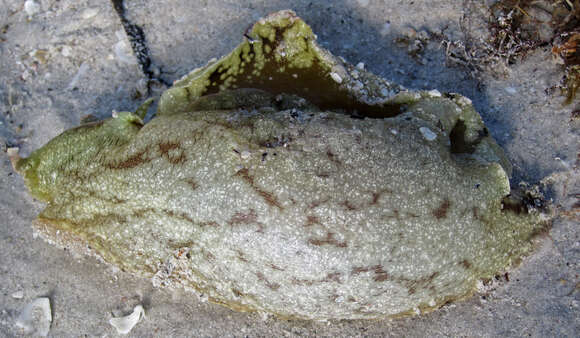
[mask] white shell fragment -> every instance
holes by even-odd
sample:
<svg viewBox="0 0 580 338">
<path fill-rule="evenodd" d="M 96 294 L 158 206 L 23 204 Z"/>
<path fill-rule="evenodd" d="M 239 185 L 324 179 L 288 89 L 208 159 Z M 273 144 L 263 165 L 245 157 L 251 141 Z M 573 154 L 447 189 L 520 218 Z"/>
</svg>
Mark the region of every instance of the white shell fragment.
<svg viewBox="0 0 580 338">
<path fill-rule="evenodd" d="M 14 292 L 11 296 L 15 299 L 22 299 L 24 296 L 24 292 L 21 290 Z"/>
<path fill-rule="evenodd" d="M 461 96 L 460 96 L 456 98 L 456 103 L 461 106 L 468 106 L 472 104 L 472 102 L 469 98 Z"/>
<path fill-rule="evenodd" d="M 340 75 L 334 72 L 330 73 L 331 78 L 337 83 L 342 83 L 342 79 Z"/>
<path fill-rule="evenodd" d="M 40 12 L 41 8 L 39 3 L 33 0 L 27 0 L 24 4 L 24 11 L 28 14 L 26 15 L 32 16 Z"/>
<path fill-rule="evenodd" d="M 19 150 L 19 148 L 17 147 L 11 147 L 6 149 L 6 152 L 9 157 L 13 157 L 18 156 Z"/>
<path fill-rule="evenodd" d="M 142 305 L 137 305 L 134 309 L 132 313 L 124 317 L 112 318 L 108 322 L 115 328 L 119 334 L 128 334 L 139 321 L 143 317 L 145 317 L 145 313 Z"/>
<path fill-rule="evenodd" d="M 44 337 L 48 335 L 52 319 L 50 304 L 50 300 L 46 297 L 40 297 L 25 306 L 15 323 L 17 327 L 21 328 L 25 334 Z"/>
<path fill-rule="evenodd" d="M 507 93 L 512 94 L 512 95 L 517 93 L 517 89 L 514 87 L 506 87 L 505 90 Z"/>
<path fill-rule="evenodd" d="M 84 20 L 90 19 L 98 15 L 99 13 L 99 9 L 96 7 L 92 7 L 94 8 L 88 8 L 84 10 L 81 14 L 82 19 L 86 19 Z"/>
<path fill-rule="evenodd" d="M 426 140 L 431 141 L 435 140 L 437 138 L 437 134 L 430 130 L 429 128 L 425 127 L 420 127 L 419 129 L 421 133 Z"/>
<path fill-rule="evenodd" d="M 434 90 L 431 90 L 427 92 L 429 96 L 434 97 L 440 97 L 443 95 L 436 89 L 432 89 Z"/>
</svg>

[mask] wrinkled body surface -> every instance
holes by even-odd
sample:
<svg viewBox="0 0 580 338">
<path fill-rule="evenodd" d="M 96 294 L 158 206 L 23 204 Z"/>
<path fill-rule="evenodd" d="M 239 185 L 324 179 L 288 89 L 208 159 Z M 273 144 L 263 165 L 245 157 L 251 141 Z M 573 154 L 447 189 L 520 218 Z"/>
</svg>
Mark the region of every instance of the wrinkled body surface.
<svg viewBox="0 0 580 338">
<path fill-rule="evenodd" d="M 402 91 L 388 100 L 400 110 L 383 118 L 353 118 L 345 113 L 319 109 L 294 96 L 286 107 L 270 103 L 280 99 L 258 91 L 228 92 L 173 105 L 184 111 L 164 111 L 145 125 L 137 115 L 125 112 L 112 119 L 68 131 L 17 164 L 33 194 L 49 203 L 37 222 L 37 229 L 54 243 L 83 250 L 90 245 L 92 253 L 127 271 L 154 278 L 155 284 L 190 287 L 235 310 L 258 310 L 286 317 L 312 319 L 347 318 L 377 318 L 409 314 L 433 309 L 449 301 L 471 295 L 478 279 L 488 278 L 517 261 L 531 249 L 530 239 L 542 226 L 536 215 L 502 209 L 502 203 L 510 191 L 508 179 L 509 164 L 466 98 Z M 249 96 L 256 104 L 247 109 Z"/>
</svg>

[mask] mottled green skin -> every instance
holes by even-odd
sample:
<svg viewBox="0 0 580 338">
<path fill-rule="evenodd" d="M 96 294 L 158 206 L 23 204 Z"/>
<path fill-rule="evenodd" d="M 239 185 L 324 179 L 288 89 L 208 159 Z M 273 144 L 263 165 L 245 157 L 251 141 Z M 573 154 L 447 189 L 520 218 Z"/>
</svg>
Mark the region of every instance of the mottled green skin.
<svg viewBox="0 0 580 338">
<path fill-rule="evenodd" d="M 441 97 L 436 93 L 398 91 L 382 101 L 347 86 L 326 91 L 345 91 L 352 101 L 349 107 L 373 106 L 394 117 L 355 119 L 346 114 L 323 110 L 294 96 L 277 96 L 255 90 L 228 91 L 199 99 L 201 92 L 187 99 L 165 95 L 160 115 L 144 125 L 136 114 L 121 113 L 115 118 L 67 131 L 15 165 L 34 196 L 48 203 L 35 226 L 49 241 L 81 251 L 89 251 L 121 269 L 153 278 L 154 284 L 193 287 L 214 301 L 238 310 L 257 310 L 285 317 L 310 319 L 379 318 L 404 315 L 430 310 L 450 301 L 470 295 L 479 279 L 489 278 L 514 263 L 531 250 L 530 238 L 544 226 L 537 214 L 502 211 L 502 201 L 510 192 L 508 178 L 509 164 L 466 98 L 456 95 Z M 363 72 L 359 75 L 379 87 L 383 81 Z M 287 11 L 272 16 L 277 24 L 282 16 L 298 20 Z M 342 65 L 346 70 L 345 80 L 352 76 L 352 67 Z M 425 128 L 436 136 L 434 140 L 424 135 Z M 316 102 L 317 106 L 328 104 L 324 99 Z M 190 78 L 189 86 L 200 85 Z"/>
<path fill-rule="evenodd" d="M 202 95 L 213 94 L 227 89 L 248 88 L 262 89 L 274 94 L 282 93 L 299 95 L 324 110 L 355 110 L 367 116 L 379 117 L 397 115 L 398 107 L 389 100 L 403 88 L 362 70 L 358 70 L 316 45 L 316 37 L 308 26 L 291 11 L 280 11 L 258 21 L 246 35 L 252 40 L 246 39 L 229 54 L 216 61 L 211 61 L 204 67 L 194 70 L 175 83 L 173 87 L 164 92 L 160 100 L 157 113 L 158 116 L 191 111 L 193 103 Z"/>
</svg>

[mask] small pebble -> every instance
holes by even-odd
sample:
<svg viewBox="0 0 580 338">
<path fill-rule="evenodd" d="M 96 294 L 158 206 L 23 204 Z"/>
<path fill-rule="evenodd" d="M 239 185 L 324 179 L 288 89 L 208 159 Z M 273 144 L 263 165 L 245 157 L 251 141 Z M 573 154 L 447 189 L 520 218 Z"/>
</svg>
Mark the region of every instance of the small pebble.
<svg viewBox="0 0 580 338">
<path fill-rule="evenodd" d="M 506 86 L 505 91 L 510 94 L 515 94 L 517 93 L 517 89 L 513 87 L 507 87 Z"/>
<path fill-rule="evenodd" d="M 437 136 L 437 134 L 436 134 L 428 128 L 426 127 L 421 127 L 419 129 L 421 133 L 426 140 L 431 141 L 435 140 Z"/>
<path fill-rule="evenodd" d="M 10 157 L 18 156 L 19 150 L 19 148 L 17 147 L 10 147 L 6 149 L 7 156 L 8 155 Z"/>
<path fill-rule="evenodd" d="M 365 68 L 365 64 L 363 62 L 359 62 L 358 64 L 357 62 L 356 68 L 360 70 L 364 70 Z"/>
<path fill-rule="evenodd" d="M 38 13 L 38 11 L 39 13 L 41 8 L 39 3 L 33 0 L 26 0 L 24 4 L 24 10 L 27 14 L 28 16 L 32 16 Z"/>
<path fill-rule="evenodd" d="M 99 13 L 99 9 L 97 8 L 88 8 L 84 10 L 81 15 L 81 18 L 86 20 L 94 17 Z"/>
<path fill-rule="evenodd" d="M 469 98 L 462 96 L 460 96 L 460 97 L 456 99 L 456 103 L 462 106 L 472 105 L 472 101 Z"/>
<path fill-rule="evenodd" d="M 46 49 L 36 49 L 29 53 L 29 55 L 41 64 L 45 64 L 47 62 L 49 55 L 49 51 Z"/>
<path fill-rule="evenodd" d="M 436 89 L 432 89 L 434 90 L 431 90 L 427 92 L 429 96 L 434 97 L 440 97 L 442 96 L 440 92 Z"/>
<path fill-rule="evenodd" d="M 72 48 L 69 46 L 63 46 L 61 51 L 61 55 L 65 57 L 71 56 L 72 52 Z"/>
</svg>

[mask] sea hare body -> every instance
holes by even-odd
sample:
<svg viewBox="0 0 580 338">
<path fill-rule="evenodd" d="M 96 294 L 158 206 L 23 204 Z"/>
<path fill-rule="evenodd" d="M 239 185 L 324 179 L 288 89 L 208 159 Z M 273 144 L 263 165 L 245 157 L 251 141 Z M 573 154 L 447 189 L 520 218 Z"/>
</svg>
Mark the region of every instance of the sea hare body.
<svg viewBox="0 0 580 338">
<path fill-rule="evenodd" d="M 282 11 L 259 21 L 231 54 L 191 73 L 163 94 L 156 117 L 145 125 L 137 114 L 120 113 L 114 118 L 69 130 L 15 164 L 34 196 L 48 203 L 35 224 L 39 232 L 56 244 L 90 252 L 127 271 L 153 278 L 158 285 L 180 285 L 204 293 L 211 300 L 238 310 L 256 310 L 291 318 L 324 319 L 393 317 L 433 309 L 447 302 L 473 294 L 477 280 L 489 278 L 514 263 L 531 250 L 530 238 L 544 226 L 538 214 L 527 212 L 523 206 L 504 208 L 510 189 L 508 180 L 509 164 L 467 99 L 459 95 L 442 95 L 437 92 L 411 92 L 347 64 L 317 46 L 310 28 L 290 11 Z"/>
</svg>

